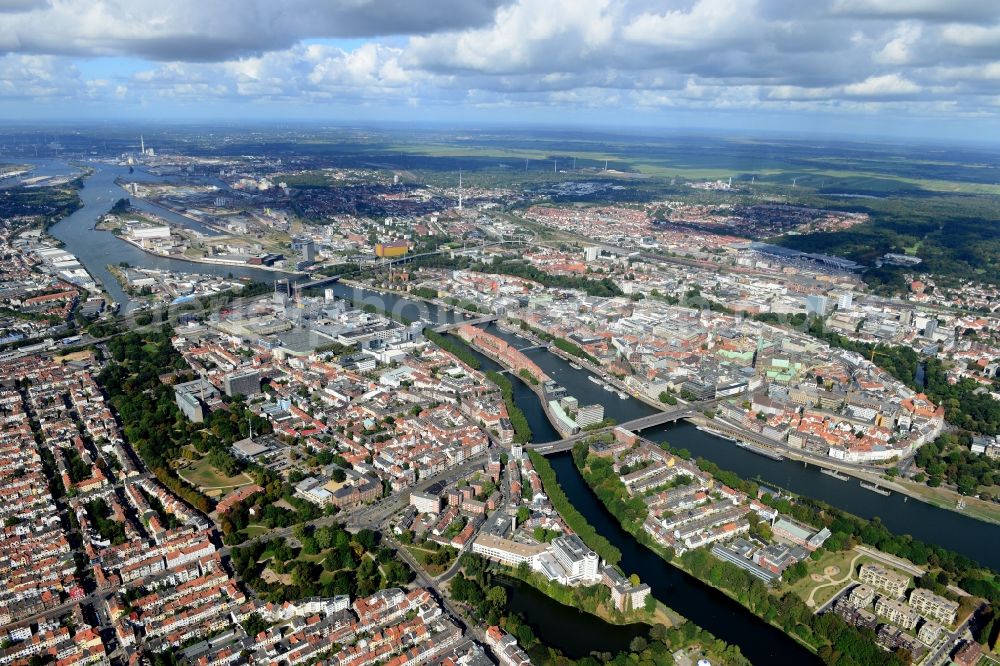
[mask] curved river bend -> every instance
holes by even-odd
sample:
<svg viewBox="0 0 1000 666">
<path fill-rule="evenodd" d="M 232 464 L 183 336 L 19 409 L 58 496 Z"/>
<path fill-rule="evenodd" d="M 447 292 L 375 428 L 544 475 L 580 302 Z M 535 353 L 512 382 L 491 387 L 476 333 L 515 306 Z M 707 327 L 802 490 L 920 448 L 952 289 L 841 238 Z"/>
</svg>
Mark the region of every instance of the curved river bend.
<svg viewBox="0 0 1000 666">
<path fill-rule="evenodd" d="M 64 244 L 65 249 L 75 255 L 97 281 L 101 283 L 112 299 L 121 304 L 123 312 L 129 310 L 131 302 L 118 282 L 105 267 L 125 262 L 133 266 L 187 273 L 198 273 L 225 277 L 229 275 L 263 281 L 272 281 L 280 277 L 280 273 L 247 267 L 198 263 L 159 257 L 149 254 L 118 238 L 108 231 L 94 229 L 97 220 L 109 211 L 118 199 L 130 195 L 114 182 L 118 177 L 149 182 L 161 182 L 158 177 L 137 170 L 129 175 L 127 167 L 94 162 L 86 165 L 95 172 L 84 180 L 84 187 L 79 193 L 84 206 L 50 227 L 49 233 Z M 136 208 L 155 214 L 175 224 L 183 225 L 209 236 L 217 233 L 193 220 L 153 204 L 132 198 L 132 203 Z M 75 170 L 65 163 L 53 160 L 31 162 L 39 167 L 33 172 L 42 175 L 70 174 Z"/>
<path fill-rule="evenodd" d="M 840 481 L 793 461 L 770 461 L 697 429 L 687 423 L 677 423 L 643 433 L 657 442 L 665 439 L 746 478 L 756 478 L 821 500 L 867 519 L 878 516 L 890 530 L 949 548 L 992 568 L 1000 568 L 1000 553 L 991 545 L 1000 542 L 1000 526 L 988 524 L 917 501 L 909 502 L 897 494 L 887 498 L 861 489 L 855 481 Z M 623 552 L 622 568 L 636 573 L 652 587 L 656 597 L 727 642 L 738 645 L 753 662 L 779 659 L 779 663 L 815 663 L 815 657 L 782 633 L 759 620 L 734 601 L 671 566 L 624 531 L 590 491 L 567 453 L 550 458 L 565 492 L 595 528 Z M 230 275 L 266 281 L 274 280 L 278 274 L 258 269 L 201 264 L 151 256 L 104 231 L 92 230 L 97 219 L 127 193 L 114 182 L 118 176 L 156 180 L 148 174 L 127 174 L 127 168 L 94 163 L 95 173 L 86 180 L 81 195 L 85 206 L 56 224 L 50 229 L 104 286 L 113 299 L 127 305 L 128 298 L 104 266 L 120 262 L 180 272 Z M 543 349 L 525 352 L 583 404 L 602 402 L 606 415 L 622 422 L 654 412 L 652 407 L 631 398 L 623 400 L 587 380 L 588 372 L 571 368 L 567 362 Z M 422 302 L 336 284 L 334 290 L 338 296 L 371 302 L 402 316 L 436 322 L 455 322 L 459 316 L 450 310 Z M 514 399 L 527 417 L 537 442 L 558 439 L 535 394 L 514 376 Z M 198 229 L 198 223 L 142 201 L 135 204 L 179 224 Z M 491 326 L 491 332 L 520 347 L 531 345 L 525 340 Z M 485 369 L 500 369 L 495 363 L 479 354 Z"/>
</svg>

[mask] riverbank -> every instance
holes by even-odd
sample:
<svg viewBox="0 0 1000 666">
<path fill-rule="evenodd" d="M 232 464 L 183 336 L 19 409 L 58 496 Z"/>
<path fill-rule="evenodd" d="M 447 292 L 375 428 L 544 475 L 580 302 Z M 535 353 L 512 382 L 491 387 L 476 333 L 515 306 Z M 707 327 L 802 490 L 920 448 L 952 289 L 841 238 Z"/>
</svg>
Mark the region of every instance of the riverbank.
<svg viewBox="0 0 1000 666">
<path fill-rule="evenodd" d="M 702 416 L 698 416 L 685 422 L 657 428 L 645 434 L 654 441 L 666 437 L 681 447 L 693 446 L 692 435 L 698 440 L 698 455 L 714 460 L 729 469 L 742 470 L 742 477 L 759 479 L 766 485 L 780 488 L 791 483 L 793 493 L 822 500 L 868 519 L 881 516 L 889 527 L 899 534 L 911 534 L 929 543 L 948 546 L 969 558 L 1000 568 L 994 552 L 985 546 L 986 541 L 973 537 L 979 525 L 993 529 L 1000 523 L 1000 507 L 985 501 L 962 496 L 945 488 L 934 489 L 901 479 L 889 479 L 879 472 L 863 471 L 825 456 L 819 456 L 783 445 L 784 462 L 776 462 L 717 438 L 710 432 L 687 433 L 678 441 L 672 433 L 679 428 L 685 431 L 710 422 Z M 856 481 L 845 481 L 816 473 L 822 470 L 828 470 L 888 489 L 895 497 L 886 497 L 858 485 Z M 517 330 L 503 331 L 511 343 L 514 338 L 529 339 Z M 561 363 L 578 361 L 560 356 L 552 349 L 552 359 Z M 956 508 L 959 498 L 967 504 L 965 510 Z M 554 368 L 543 363 L 551 375 Z M 911 496 L 915 500 L 913 504 L 905 504 Z M 945 542 L 940 535 L 951 534 Z"/>
<path fill-rule="evenodd" d="M 874 516 L 885 516 L 885 524 L 897 534 L 912 534 L 923 541 L 911 559 L 920 560 L 918 549 L 943 562 L 952 578 L 961 570 L 976 570 L 953 553 L 929 544 L 946 544 L 970 557 L 993 563 L 989 530 L 977 534 L 968 517 L 954 523 L 941 520 L 953 516 L 922 502 L 904 506 L 902 496 L 886 498 L 821 474 L 816 466 L 803 467 L 790 461 L 776 463 L 734 446 L 719 446 L 720 441 L 686 422 L 660 427 L 646 435 L 654 439 L 667 436 L 679 447 L 689 447 L 695 454 L 719 463 L 725 469 L 736 469 L 742 479 L 768 477 L 760 482 L 776 487 L 786 484 L 804 498 L 801 510 L 834 517 L 859 540 L 862 534 L 893 552 L 908 552 L 910 541 L 892 535 Z M 739 646 L 756 663 L 816 663 L 815 655 L 729 596 L 667 563 L 658 554 L 627 532 L 587 487 L 569 454 L 560 453 L 547 458 L 557 472 L 559 484 L 585 519 L 622 551 L 622 567 L 637 574 L 653 588 L 654 597 L 670 600 L 672 606 L 698 626 L 710 627 L 722 639 Z M 535 394 L 524 389 L 526 382 L 513 382 L 515 397 L 540 441 L 559 438 L 543 412 Z M 569 390 L 591 388 L 583 372 L 565 367 L 567 362 L 557 356 L 543 357 L 544 351 L 533 352 L 535 362 L 548 358 L 542 365 L 547 374 L 560 377 Z M 414 311 L 430 312 L 430 322 L 454 321 L 450 310 L 437 311 L 436 306 L 413 302 L 409 306 Z M 385 294 L 389 307 L 402 307 L 395 294 Z M 476 352 L 485 367 L 500 369 L 492 360 Z M 342 297 L 351 290 L 336 285 Z M 645 415 L 638 413 L 624 415 L 621 420 Z M 986 586 L 993 579 L 985 577 L 979 586 Z M 822 499 L 815 503 L 807 498 L 818 496 Z M 650 409 L 632 401 L 635 408 Z M 511 336 L 507 342 L 518 344 Z M 620 401 L 624 408 L 631 403 Z"/>
<path fill-rule="evenodd" d="M 406 291 L 390 289 L 371 285 L 349 279 L 341 279 L 339 283 L 359 289 L 381 294 L 391 295 L 397 298 L 421 302 L 440 308 L 446 308 L 472 317 L 487 315 L 491 313 L 475 312 L 471 311 L 454 304 L 444 302 L 439 299 L 429 299 Z"/>
<path fill-rule="evenodd" d="M 175 255 L 156 252 L 145 247 L 138 242 L 120 235 L 115 235 L 115 237 L 154 257 L 200 264 L 208 264 L 216 266 L 238 268 L 250 268 L 282 274 L 295 277 L 303 277 L 306 273 L 295 271 L 291 271 L 280 268 L 276 268 L 272 266 L 233 262 L 190 257 L 183 255 Z"/>
<path fill-rule="evenodd" d="M 815 655 L 822 645 L 807 641 L 804 637 L 789 631 L 777 621 L 777 616 L 758 612 L 757 604 L 747 604 L 747 598 L 742 598 L 729 588 L 718 584 L 713 580 L 700 576 L 680 558 L 654 541 L 641 527 L 639 521 L 629 519 L 622 514 L 623 503 L 615 502 L 607 502 L 598 491 L 586 463 L 588 454 L 581 455 L 578 449 L 572 452 L 573 463 L 586 485 L 604 507 L 618 522 L 620 527 L 665 562 L 736 602 L 759 619 L 779 631 Z M 763 595 L 776 597 L 771 590 L 758 581 L 751 580 L 749 588 L 744 592 L 748 593 L 753 589 L 763 589 Z M 580 444 L 579 447 L 587 447 L 587 444 Z"/>
<path fill-rule="evenodd" d="M 807 463 L 819 468 L 846 474 L 861 481 L 872 484 L 931 505 L 995 524 L 1000 524 L 1000 507 L 977 499 L 973 510 L 968 510 L 972 505 L 971 499 L 945 489 L 940 489 L 942 497 L 926 492 L 917 484 L 890 479 L 878 472 L 862 470 L 850 464 L 844 464 L 826 456 L 813 455 L 780 442 L 774 442 L 775 447 L 779 449 L 781 455 L 790 460 Z M 686 420 L 730 443 L 728 435 L 719 432 L 714 420 L 700 414 Z M 547 351 L 565 361 L 579 364 L 591 373 L 601 373 L 600 369 L 595 368 L 586 360 L 569 354 L 553 346 L 548 346 Z M 536 344 L 544 343 L 533 334 L 518 327 L 504 326 L 505 322 L 498 322 L 497 326 L 508 333 Z M 632 396 L 662 411 L 665 405 L 632 393 Z M 957 509 L 958 499 L 966 501 L 966 510 Z M 558 423 L 553 422 L 559 431 Z M 609 377 L 608 382 L 615 381 Z"/>
<path fill-rule="evenodd" d="M 574 433 L 552 413 L 543 385 L 539 382 L 526 381 L 498 356 L 488 349 L 480 345 L 471 344 L 458 336 L 454 336 L 467 346 L 502 367 L 510 376 L 514 377 L 535 394 L 545 415 L 554 429 L 558 432 L 561 437 L 569 437 Z M 510 405 L 507 409 L 510 413 Z"/>
<path fill-rule="evenodd" d="M 110 264 L 106 264 L 106 269 L 111 276 L 116 280 L 125 293 L 131 297 L 135 296 L 134 295 L 128 286 L 128 282 L 123 269 L 121 267 Z"/>
<path fill-rule="evenodd" d="M 661 624 L 668 627 L 677 627 L 688 620 L 658 599 L 654 611 L 649 613 L 641 609 L 623 613 L 614 608 L 609 602 L 609 598 L 602 594 L 602 586 L 598 584 L 589 586 L 571 587 L 549 581 L 536 572 L 530 571 L 524 573 L 513 567 L 500 566 L 498 572 L 501 576 L 516 580 L 532 587 L 557 602 L 595 616 L 610 624 L 622 626 L 638 623 L 649 625 Z"/>
<path fill-rule="evenodd" d="M 224 227 L 220 227 L 214 224 L 193 217 L 189 215 L 182 209 L 135 194 L 126 189 L 123 184 L 127 182 L 125 178 L 120 176 L 113 181 L 129 195 L 129 200 L 134 199 L 145 204 L 150 207 L 163 209 L 172 213 L 192 224 L 208 228 L 216 232 L 220 235 L 224 235 L 228 232 Z M 143 170 L 147 175 L 151 175 L 149 171 Z"/>
<path fill-rule="evenodd" d="M 847 475 L 862 482 L 876 485 L 880 488 L 944 509 L 988 523 L 1000 525 L 1000 506 L 975 498 L 963 496 L 956 492 L 945 488 L 935 488 L 902 479 L 889 478 L 884 473 L 860 469 L 856 466 L 848 463 L 841 463 L 827 456 L 812 454 L 782 442 L 774 442 L 773 446 L 787 459 L 812 465 L 821 469 L 828 470 Z M 698 415 L 687 420 L 716 436 L 728 441 L 727 436 L 720 433 L 713 419 Z M 957 508 L 960 500 L 966 504 L 964 509 Z M 734 424 L 726 424 L 733 428 Z"/>
<path fill-rule="evenodd" d="M 660 411 L 665 411 L 667 406 L 631 388 L 621 380 L 605 371 L 602 367 L 591 362 L 587 359 L 569 353 L 553 344 L 547 342 L 530 331 L 522 329 L 520 325 L 521 320 L 515 319 L 499 320 L 496 325 L 502 330 L 510 334 L 531 342 L 536 345 L 544 346 L 549 353 L 569 363 L 573 363 L 580 366 L 592 374 L 599 377 L 608 384 L 637 400 Z"/>
</svg>

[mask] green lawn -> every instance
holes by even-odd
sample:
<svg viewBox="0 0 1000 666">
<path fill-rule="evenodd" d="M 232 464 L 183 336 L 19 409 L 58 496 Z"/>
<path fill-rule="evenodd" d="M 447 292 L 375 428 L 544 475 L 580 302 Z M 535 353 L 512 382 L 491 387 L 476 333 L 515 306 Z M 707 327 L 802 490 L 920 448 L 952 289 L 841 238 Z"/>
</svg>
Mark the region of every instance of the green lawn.
<svg viewBox="0 0 1000 666">
<path fill-rule="evenodd" d="M 842 580 L 849 575 L 853 581 L 857 581 L 857 573 L 860 566 L 866 563 L 877 563 L 888 566 L 866 555 L 858 557 L 859 551 L 850 550 L 841 552 L 826 552 L 819 561 L 806 560 L 808 571 L 807 575 L 790 586 L 785 585 L 776 589 L 781 593 L 788 589 L 807 602 L 815 589 L 813 596 L 814 608 L 818 608 L 828 601 L 841 589 L 851 581 Z M 836 567 L 840 572 L 829 576 L 818 582 L 812 579 L 813 574 L 823 576 L 827 567 Z M 891 567 L 886 567 L 905 575 L 910 575 Z M 833 585 L 829 584 L 830 580 L 835 581 Z"/>
<path fill-rule="evenodd" d="M 192 462 L 190 466 L 178 470 L 178 474 L 186 481 L 196 486 L 207 495 L 219 497 L 237 488 L 251 484 L 253 480 L 244 472 L 232 477 L 225 475 L 203 458 L 197 461 Z"/>
<path fill-rule="evenodd" d="M 451 555 L 446 564 L 428 564 L 427 560 L 427 556 L 437 554 L 433 550 L 417 545 L 405 545 L 406 548 L 432 576 L 437 576 L 443 573 L 454 563 L 457 552 L 452 548 L 448 547 L 448 551 Z"/>
<path fill-rule="evenodd" d="M 252 538 L 264 533 L 270 530 L 266 526 L 258 524 L 249 524 L 244 530 L 248 538 Z"/>
</svg>

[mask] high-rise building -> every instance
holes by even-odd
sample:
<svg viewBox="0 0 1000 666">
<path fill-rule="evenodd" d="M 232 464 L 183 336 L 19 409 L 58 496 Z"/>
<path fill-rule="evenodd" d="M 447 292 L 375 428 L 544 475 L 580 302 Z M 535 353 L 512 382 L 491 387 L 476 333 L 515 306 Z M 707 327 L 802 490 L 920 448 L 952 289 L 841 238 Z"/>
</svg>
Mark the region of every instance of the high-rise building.
<svg viewBox="0 0 1000 666">
<path fill-rule="evenodd" d="M 576 417 L 577 424 L 582 428 L 601 422 L 604 417 L 604 406 L 599 403 L 579 407 Z"/>
<path fill-rule="evenodd" d="M 937 319 L 932 317 L 928 321 L 925 327 L 924 337 L 928 338 L 932 338 L 936 332 L 938 327 L 938 323 Z"/>
<path fill-rule="evenodd" d="M 404 240 L 397 240 L 399 241 L 381 242 L 376 244 L 375 249 L 376 256 L 383 258 L 391 258 L 404 256 L 409 251 L 409 243 Z"/>
<path fill-rule="evenodd" d="M 584 257 L 586 261 L 593 261 L 597 260 L 600 255 L 601 249 L 597 246 L 588 246 L 584 248 Z"/>
<path fill-rule="evenodd" d="M 818 295 L 810 295 L 806 297 L 806 315 L 816 315 L 822 317 L 826 316 L 828 305 L 828 300 L 826 296 Z"/>
<path fill-rule="evenodd" d="M 579 536 L 574 534 L 556 538 L 552 542 L 552 552 L 556 559 L 566 571 L 567 583 L 573 583 L 579 580 L 593 580 L 599 577 L 599 556 L 585 544 Z"/>
<path fill-rule="evenodd" d="M 209 402 L 217 402 L 218 392 L 212 384 L 203 378 L 175 385 L 174 390 L 176 404 L 183 414 L 191 421 L 197 423 L 203 422 Z"/>
<path fill-rule="evenodd" d="M 292 250 L 300 255 L 301 259 L 306 262 L 313 262 L 316 258 L 316 250 L 314 241 L 310 238 L 301 236 L 295 236 L 292 241 Z"/>
<path fill-rule="evenodd" d="M 224 377 L 224 391 L 228 397 L 255 395 L 260 392 L 260 373 L 256 370 L 249 370 L 245 371 L 230 373 Z"/>
<path fill-rule="evenodd" d="M 287 304 L 292 295 L 293 288 L 290 280 L 286 279 L 275 280 L 274 287 L 274 292 L 273 296 L 274 302 L 283 305 Z"/>
<path fill-rule="evenodd" d="M 431 493 L 414 491 L 410 495 L 410 504 L 416 508 L 419 513 L 439 513 L 441 508 L 441 500 L 440 496 Z"/>
<path fill-rule="evenodd" d="M 839 310 L 851 310 L 853 303 L 853 293 L 849 291 L 839 294 L 837 304 Z"/>
</svg>

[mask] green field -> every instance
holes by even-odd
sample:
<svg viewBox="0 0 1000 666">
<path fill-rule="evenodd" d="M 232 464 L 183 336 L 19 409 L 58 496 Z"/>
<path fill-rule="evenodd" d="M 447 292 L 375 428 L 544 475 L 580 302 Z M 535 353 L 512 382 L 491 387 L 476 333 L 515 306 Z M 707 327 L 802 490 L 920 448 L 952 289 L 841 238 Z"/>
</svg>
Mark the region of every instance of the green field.
<svg viewBox="0 0 1000 666">
<path fill-rule="evenodd" d="M 806 560 L 808 571 L 807 575 L 793 584 L 781 589 L 793 592 L 813 608 L 819 608 L 844 587 L 857 579 L 858 568 L 865 563 L 876 563 L 886 566 L 886 564 L 852 549 L 847 551 L 828 551 L 817 561 L 810 559 Z M 904 571 L 887 567 L 903 574 L 912 577 Z M 814 576 L 820 577 L 817 581 Z"/>
<path fill-rule="evenodd" d="M 207 459 L 203 458 L 193 462 L 188 467 L 177 470 L 180 477 L 189 483 L 196 486 L 207 495 L 214 497 L 219 497 L 239 487 L 251 484 L 253 480 L 244 473 L 231 477 L 227 476 L 210 464 Z"/>
</svg>

